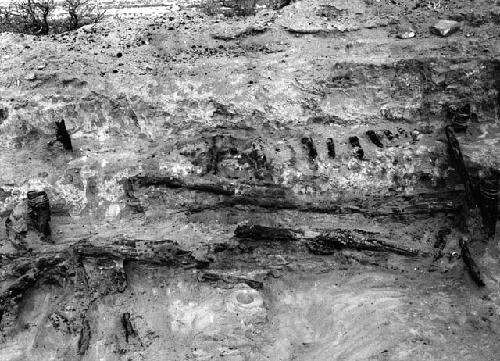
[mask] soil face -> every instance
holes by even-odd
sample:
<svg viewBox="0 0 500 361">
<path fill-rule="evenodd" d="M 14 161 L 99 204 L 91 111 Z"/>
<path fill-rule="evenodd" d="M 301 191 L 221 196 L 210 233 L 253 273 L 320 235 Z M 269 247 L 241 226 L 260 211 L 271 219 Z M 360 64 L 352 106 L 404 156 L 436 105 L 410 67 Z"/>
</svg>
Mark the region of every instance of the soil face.
<svg viewBox="0 0 500 361">
<path fill-rule="evenodd" d="M 0 359 L 11 360 L 496 360 L 500 351 L 499 237 L 495 231 L 498 214 L 500 44 L 499 39 L 500 5 L 494 1 L 376 1 L 304 0 L 289 4 L 256 2 L 255 15 L 237 17 L 237 3 L 167 4 L 156 17 L 144 8 L 121 7 L 114 17 L 71 33 L 41 37 L 5 33 L 0 35 L 0 271 Z M 442 18 L 457 21 L 460 29 L 443 38 L 429 28 Z M 478 287 L 471 274 L 460 240 L 464 240 L 486 286 Z"/>
</svg>

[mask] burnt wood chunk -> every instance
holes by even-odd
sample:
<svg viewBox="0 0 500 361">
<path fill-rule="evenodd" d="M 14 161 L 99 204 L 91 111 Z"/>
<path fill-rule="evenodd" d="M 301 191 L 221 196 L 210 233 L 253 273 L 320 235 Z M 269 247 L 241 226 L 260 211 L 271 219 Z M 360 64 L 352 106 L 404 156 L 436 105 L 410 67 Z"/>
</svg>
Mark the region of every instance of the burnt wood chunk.
<svg viewBox="0 0 500 361">
<path fill-rule="evenodd" d="M 376 132 L 372 130 L 368 130 L 366 133 L 366 134 L 372 142 L 372 143 L 376 145 L 377 147 L 382 148 L 384 147 L 381 141 L 380 137 Z"/>
<path fill-rule="evenodd" d="M 327 141 L 327 147 L 329 158 L 330 156 L 333 160 L 334 159 L 336 155 L 335 148 L 334 140 L 332 138 L 328 138 Z"/>
<path fill-rule="evenodd" d="M 125 178 L 123 181 L 123 189 L 125 194 L 127 198 L 135 198 L 134 189 L 132 181 L 128 178 Z"/>
<path fill-rule="evenodd" d="M 70 136 L 67 130 L 64 119 L 59 122 L 55 122 L 56 128 L 56 140 L 63 144 L 64 150 L 73 151 L 73 149 Z"/>
<path fill-rule="evenodd" d="M 80 331 L 80 337 L 78 343 L 78 354 L 81 355 L 85 355 L 88 349 L 90 344 L 91 334 L 91 330 L 89 322 L 87 319 L 83 319 L 82 327 Z"/>
<path fill-rule="evenodd" d="M 213 172 L 213 174 L 217 174 L 219 170 L 218 167 L 224 156 L 223 151 L 224 135 L 216 135 L 211 138 L 211 144 L 208 152 L 207 173 Z"/>
<path fill-rule="evenodd" d="M 203 282 L 215 282 L 220 281 L 231 284 L 236 284 L 243 283 L 255 289 L 263 289 L 263 282 L 257 280 L 242 276 L 238 276 L 216 271 L 205 271 L 200 275 L 199 280 Z"/>
<path fill-rule="evenodd" d="M 180 188 L 221 195 L 235 195 L 235 187 L 229 184 L 209 183 L 202 181 L 197 181 L 189 183 L 178 178 L 167 176 L 140 176 L 138 175 L 133 177 L 129 178 L 132 184 L 140 188 L 143 187 L 162 186 L 167 188 L 171 188 L 175 189 Z"/>
<path fill-rule="evenodd" d="M 45 191 L 30 191 L 27 193 L 28 203 L 28 214 L 29 218 L 28 223 L 28 227 L 37 231 L 41 233 L 45 236 L 49 236 L 51 234 L 50 223 L 51 216 L 49 200 L 47 195 Z"/>
<path fill-rule="evenodd" d="M 481 273 L 479 268 L 472 256 L 470 250 L 466 241 L 462 237 L 459 242 L 461 249 L 461 255 L 464 262 L 468 270 L 471 277 L 478 286 L 481 287 L 485 286 L 485 284 L 481 277 Z"/>
<path fill-rule="evenodd" d="M 368 238 L 363 236 L 359 236 L 348 230 L 337 229 L 320 235 L 312 240 L 307 245 L 311 253 L 321 255 L 327 255 L 332 254 L 341 249 L 346 248 L 361 250 L 380 252 L 386 252 L 409 256 L 414 256 L 418 254 L 416 250 L 402 248 L 394 245 L 389 244 L 383 241 L 372 238 Z"/>
<path fill-rule="evenodd" d="M 499 172 L 494 169 L 490 170 L 488 175 L 481 179 L 479 187 L 480 191 L 480 201 L 479 203 L 484 226 L 489 237 L 490 236 L 495 236 L 496 224 L 498 216 L 499 188 Z"/>
<path fill-rule="evenodd" d="M 437 232 L 436 239 L 434 245 L 434 247 L 437 251 L 434 257 L 434 260 L 437 260 L 441 258 L 443 254 L 442 252 L 446 245 L 446 236 L 452 231 L 448 228 L 443 228 L 445 229 L 441 229 Z"/>
<path fill-rule="evenodd" d="M 475 205 L 474 194 L 472 184 L 467 168 L 466 168 L 460 146 L 453 129 L 450 125 L 445 128 L 448 144 L 448 151 L 453 165 L 456 169 L 464 183 L 466 195 L 467 204 L 471 206 Z"/>
<path fill-rule="evenodd" d="M 297 235 L 293 230 L 284 228 L 279 228 L 269 227 L 258 225 L 241 225 L 236 228 L 234 233 L 235 237 L 241 239 L 261 241 L 286 241 L 297 240 Z"/>
<path fill-rule="evenodd" d="M 121 318 L 123 328 L 125 333 L 126 342 L 128 342 L 130 337 L 136 337 L 137 333 L 136 332 L 132 326 L 130 319 L 130 313 L 127 312 L 122 314 L 122 320 Z"/>
<path fill-rule="evenodd" d="M 476 119 L 477 115 L 471 111 L 471 107 L 470 104 L 466 104 L 460 107 L 452 106 L 448 107 L 448 116 L 451 117 L 451 121 L 452 121 L 451 125 L 456 132 L 462 132 L 466 130 L 469 122 Z"/>
<path fill-rule="evenodd" d="M 349 142 L 353 148 L 353 153 L 358 159 L 362 160 L 364 157 L 364 151 L 361 146 L 359 142 L 359 138 L 357 136 L 353 136 L 349 138 Z"/>
<path fill-rule="evenodd" d="M 391 141 L 392 140 L 394 139 L 394 136 L 390 130 L 384 130 L 384 134 L 387 138 L 387 139 Z"/>
<path fill-rule="evenodd" d="M 126 178 L 123 182 L 123 189 L 127 200 L 127 204 L 134 212 L 138 213 L 142 213 L 144 212 L 144 208 L 141 204 L 140 200 L 136 197 L 135 196 L 134 191 L 134 187 L 132 181 L 128 178 Z"/>
<path fill-rule="evenodd" d="M 312 161 L 316 159 L 318 154 L 313 141 L 312 138 L 308 137 L 303 137 L 305 138 L 302 138 L 301 142 L 304 146 L 305 147 L 308 154 L 309 159 Z"/>
</svg>

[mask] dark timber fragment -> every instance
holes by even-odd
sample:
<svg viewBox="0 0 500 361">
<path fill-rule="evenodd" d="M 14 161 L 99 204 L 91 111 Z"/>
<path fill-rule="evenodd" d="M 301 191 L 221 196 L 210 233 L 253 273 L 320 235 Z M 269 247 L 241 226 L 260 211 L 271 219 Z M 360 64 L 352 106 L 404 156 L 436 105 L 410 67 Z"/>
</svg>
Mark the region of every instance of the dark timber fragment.
<svg viewBox="0 0 500 361">
<path fill-rule="evenodd" d="M 232 275 L 224 272 L 214 271 L 205 271 L 200 275 L 199 280 L 203 282 L 204 281 L 211 282 L 222 281 L 226 283 L 233 284 L 243 283 L 255 289 L 263 289 L 263 282 L 246 277 L 242 276 Z"/>
<path fill-rule="evenodd" d="M 494 236 L 496 228 L 496 224 L 498 216 L 499 188 L 499 172 L 491 168 L 488 175 L 481 179 L 479 187 L 480 191 L 480 201 L 479 203 L 482 215 L 483 223 L 489 236 Z"/>
<path fill-rule="evenodd" d="M 458 107 L 454 105 L 449 105 L 447 108 L 448 117 L 451 119 L 451 125 L 456 132 L 462 132 L 466 130 L 468 126 L 469 122 L 477 120 L 477 114 L 472 111 L 470 104 L 465 104 L 464 106 Z"/>
<path fill-rule="evenodd" d="M 8 118 L 9 112 L 7 108 L 4 108 L 0 107 L 0 124 L 2 124 L 2 122 Z"/>
<path fill-rule="evenodd" d="M 70 136 L 66 128 L 65 122 L 66 121 L 62 120 L 59 122 L 55 122 L 56 128 L 56 141 L 57 141 L 61 142 L 65 150 L 72 151 L 73 151 L 73 149 Z"/>
<path fill-rule="evenodd" d="M 89 347 L 90 343 L 91 335 L 91 331 L 89 322 L 87 319 L 83 319 L 82 327 L 80 331 L 80 337 L 78 343 L 78 354 L 81 355 L 85 355 Z"/>
<path fill-rule="evenodd" d="M 314 161 L 318 155 L 315 147 L 312 138 L 308 137 L 304 137 L 301 141 L 308 153 L 308 156 L 311 161 Z"/>
<path fill-rule="evenodd" d="M 328 138 L 327 141 L 327 145 L 328 155 L 333 159 L 334 159 L 336 155 L 335 148 L 334 140 L 332 138 Z"/>
<path fill-rule="evenodd" d="M 437 260 L 441 258 L 443 254 L 442 253 L 446 245 L 446 236 L 452 231 L 448 228 L 443 228 L 445 229 L 441 229 L 437 232 L 436 239 L 436 240 L 434 244 L 434 247 L 437 251 L 434 257 L 434 260 Z"/>
<path fill-rule="evenodd" d="M 382 148 L 384 147 L 379 136 L 376 132 L 372 130 L 368 130 L 366 133 L 366 134 L 372 142 L 372 143 L 376 145 L 377 147 Z"/>
<path fill-rule="evenodd" d="M 451 160 L 453 165 L 456 169 L 462 179 L 464 183 L 466 195 L 467 203 L 470 206 L 476 205 L 475 204 L 472 185 L 470 177 L 464 162 L 463 156 L 460 147 L 460 145 L 457 139 L 454 131 L 451 126 L 447 126 L 445 130 L 448 142 L 448 149 Z"/>
<path fill-rule="evenodd" d="M 130 313 L 127 312 L 122 314 L 122 319 L 121 317 L 122 325 L 123 329 L 124 329 L 126 341 L 128 343 L 130 337 L 135 337 L 137 336 L 136 332 L 133 328 L 130 319 Z"/>
<path fill-rule="evenodd" d="M 359 142 L 359 138 L 357 136 L 353 136 L 349 138 L 349 142 L 353 148 L 353 153 L 357 158 L 361 160 L 364 156 L 364 152 Z"/>
<path fill-rule="evenodd" d="M 213 174 L 218 174 L 218 166 L 221 161 L 223 157 L 223 152 L 222 147 L 223 149 L 224 135 L 216 135 L 212 137 L 211 142 L 210 148 L 208 152 L 208 156 L 207 171 L 208 173 L 213 172 Z"/>
<path fill-rule="evenodd" d="M 234 233 L 235 237 L 242 239 L 250 240 L 265 241 L 288 241 L 297 239 L 297 235 L 293 230 L 284 228 L 279 228 L 269 227 L 258 225 L 241 225 L 236 228 Z"/>
<path fill-rule="evenodd" d="M 461 252 L 462 258 L 464 262 L 468 269 L 469 273 L 471 277 L 477 285 L 481 287 L 485 286 L 484 282 L 481 277 L 480 269 L 472 257 L 467 242 L 461 237 L 459 244 L 461 248 Z"/>
<path fill-rule="evenodd" d="M 28 224 L 29 228 L 37 230 L 45 236 L 49 236 L 51 233 L 50 224 L 49 224 L 51 217 L 50 210 L 50 206 L 48 197 L 45 191 L 30 191 L 27 193 L 28 203 L 28 213 L 29 217 Z"/>
<path fill-rule="evenodd" d="M 140 176 L 139 175 L 129 178 L 133 185 L 140 187 L 162 186 L 168 188 L 181 188 L 221 195 L 226 195 L 230 196 L 235 194 L 235 189 L 234 185 L 227 184 L 209 183 L 201 181 L 186 182 L 178 178 L 167 176 Z"/>
<path fill-rule="evenodd" d="M 363 250 L 381 252 L 388 252 L 408 256 L 414 256 L 418 254 L 418 251 L 403 248 L 392 245 L 380 240 L 354 235 L 354 233 L 348 230 L 336 229 L 336 230 L 325 233 L 315 238 L 308 243 L 308 247 L 311 253 L 315 254 L 324 255 L 332 254 L 336 251 L 345 248 L 349 248 L 359 250 Z"/>
<path fill-rule="evenodd" d="M 127 199 L 127 205 L 135 212 L 139 213 L 143 213 L 144 212 L 144 208 L 141 204 L 140 200 L 136 197 L 134 193 L 134 189 L 132 181 L 128 178 L 126 178 L 123 182 L 123 188 L 125 195 Z"/>
</svg>

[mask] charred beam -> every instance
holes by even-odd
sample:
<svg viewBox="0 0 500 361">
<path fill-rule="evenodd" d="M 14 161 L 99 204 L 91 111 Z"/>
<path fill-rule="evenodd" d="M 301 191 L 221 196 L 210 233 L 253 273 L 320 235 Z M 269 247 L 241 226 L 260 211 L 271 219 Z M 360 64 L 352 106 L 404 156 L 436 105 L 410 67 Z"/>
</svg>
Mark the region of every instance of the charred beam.
<svg viewBox="0 0 500 361">
<path fill-rule="evenodd" d="M 79 256 L 83 257 L 96 258 L 101 257 L 165 265 L 171 265 L 188 267 L 203 268 L 207 266 L 205 260 L 201 260 L 195 257 L 191 252 L 180 247 L 177 242 L 168 240 L 144 240 L 122 239 L 108 242 L 96 244 L 86 241 L 79 242 L 74 247 L 74 252 Z"/>
<path fill-rule="evenodd" d="M 197 182 L 196 181 L 189 183 L 177 178 L 168 176 L 136 176 L 129 178 L 131 184 L 135 184 L 139 187 L 161 186 L 174 189 L 184 188 L 188 190 L 192 190 L 216 194 L 219 195 L 225 195 L 229 196 L 234 195 L 235 191 L 234 186 L 228 184 L 224 184 Z"/>
<path fill-rule="evenodd" d="M 339 250 L 346 248 L 358 250 L 381 252 L 386 252 L 398 254 L 406 256 L 414 256 L 418 255 L 418 251 L 404 248 L 389 244 L 383 241 L 372 238 L 368 238 L 361 235 L 356 235 L 352 232 L 348 230 L 337 229 L 337 230 L 322 234 L 310 241 L 307 245 L 311 253 L 321 255 L 327 255 L 332 254 Z"/>
<path fill-rule="evenodd" d="M 241 225 L 236 228 L 234 233 L 235 237 L 240 239 L 260 241 L 292 241 L 297 239 L 296 232 L 290 229 L 282 228 L 269 227 L 258 225 Z"/>
<path fill-rule="evenodd" d="M 214 271 L 205 271 L 200 275 L 199 280 L 203 282 L 214 282 L 221 281 L 230 284 L 234 284 L 243 283 L 255 289 L 263 289 L 263 282 L 246 277 L 242 276 L 238 276 L 220 272 Z"/>
<path fill-rule="evenodd" d="M 80 336 L 78 342 L 78 354 L 81 355 L 85 355 L 90 345 L 91 335 L 91 330 L 89 321 L 85 318 L 82 323 L 82 326 L 80 332 Z"/>
<path fill-rule="evenodd" d="M 462 258 L 468 270 L 471 277 L 478 286 L 482 287 L 486 285 L 482 279 L 480 270 L 473 258 L 467 243 L 462 237 L 459 242 Z"/>
<path fill-rule="evenodd" d="M 451 126 L 447 126 L 445 130 L 448 142 L 448 149 L 450 157 L 454 166 L 462 179 L 464 183 L 466 194 L 466 198 L 468 206 L 470 207 L 475 205 L 474 192 L 472 184 L 467 168 L 466 168 L 460 146 L 453 129 Z"/>
</svg>

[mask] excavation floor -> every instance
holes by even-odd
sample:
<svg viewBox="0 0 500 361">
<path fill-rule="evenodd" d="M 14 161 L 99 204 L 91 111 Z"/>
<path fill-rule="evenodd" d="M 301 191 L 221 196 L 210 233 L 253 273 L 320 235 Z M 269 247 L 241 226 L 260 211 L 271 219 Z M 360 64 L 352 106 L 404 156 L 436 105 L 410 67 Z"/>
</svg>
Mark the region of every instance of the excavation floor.
<svg viewBox="0 0 500 361">
<path fill-rule="evenodd" d="M 312 269 L 300 271 L 275 270 L 262 289 L 256 290 L 244 284 L 220 284 L 198 283 L 195 271 L 175 271 L 162 267 L 128 264 L 129 285 L 124 292 L 104 297 L 92 304 L 87 317 L 93 330 L 89 348 L 82 360 L 345 360 L 496 360 L 500 349 L 499 341 L 500 323 L 493 315 L 499 311 L 489 297 L 473 289 L 469 283 L 458 278 L 464 276 L 461 270 L 455 269 L 446 274 L 431 272 L 408 263 L 404 271 L 382 270 L 378 267 L 358 265 L 317 273 Z M 19 334 L 16 339 L 2 346 L 1 354 L 4 361 L 64 359 L 64 355 L 71 357 L 71 347 L 78 339 L 55 328 L 49 317 L 61 303 L 71 304 L 74 294 L 57 286 L 47 285 L 30 292 L 24 299 L 17 326 Z M 129 311 L 136 334 L 126 339 L 121 323 L 121 314 Z M 71 306 L 66 306 L 66 312 L 71 314 Z"/>
</svg>

